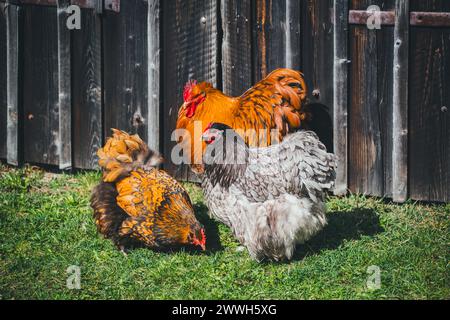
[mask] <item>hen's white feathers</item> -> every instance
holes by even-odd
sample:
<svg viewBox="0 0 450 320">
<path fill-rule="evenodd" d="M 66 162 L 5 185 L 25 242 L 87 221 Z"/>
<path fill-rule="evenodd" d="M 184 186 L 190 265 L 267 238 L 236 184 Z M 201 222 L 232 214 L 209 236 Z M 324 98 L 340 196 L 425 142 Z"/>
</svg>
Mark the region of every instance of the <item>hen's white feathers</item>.
<svg viewBox="0 0 450 320">
<path fill-rule="evenodd" d="M 207 148 L 205 155 L 205 172 L 202 179 L 202 186 L 211 215 L 229 226 L 239 241 L 247 247 L 251 256 L 259 261 L 265 258 L 274 260 L 291 259 L 297 243 L 302 243 L 310 238 L 326 224 L 324 200 L 325 192 L 333 187 L 335 176 L 336 157 L 327 151 L 314 132 L 301 131 L 287 136 L 282 143 L 263 148 L 247 148 L 241 140 L 237 142 L 237 159 L 245 157 L 244 165 L 223 164 L 219 161 L 223 154 L 209 150 L 223 143 L 223 150 L 236 150 L 227 148 L 228 141 L 223 136 Z"/>
</svg>

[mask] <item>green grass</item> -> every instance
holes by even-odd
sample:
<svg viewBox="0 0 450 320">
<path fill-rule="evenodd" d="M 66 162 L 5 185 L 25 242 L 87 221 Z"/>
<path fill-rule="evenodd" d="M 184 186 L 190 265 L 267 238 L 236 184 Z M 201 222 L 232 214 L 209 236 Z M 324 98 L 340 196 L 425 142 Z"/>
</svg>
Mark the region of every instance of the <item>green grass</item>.
<svg viewBox="0 0 450 320">
<path fill-rule="evenodd" d="M 299 247 L 294 260 L 288 263 L 269 263 L 259 264 L 251 260 L 246 251 L 238 252 L 238 245 L 227 227 L 208 218 L 199 187 L 191 184 L 186 185 L 199 214 L 199 219 L 206 225 L 210 249 L 207 253 L 185 252 L 157 253 L 147 249 L 132 250 L 126 258 L 111 243 L 97 234 L 89 204 L 90 190 L 101 177 L 95 172 L 56 175 L 29 168 L 13 169 L 0 165 L 0 299 L 265 299 L 407 299 L 450 299 L 449 254 L 449 231 L 450 205 L 423 205 L 411 202 L 399 206 L 382 200 L 355 195 L 344 198 L 330 198 L 328 202 L 329 226 L 306 245 Z M 67 268 L 72 265 L 81 267 L 81 290 L 75 290 L 66 288 Z M 368 277 L 367 268 L 372 265 L 380 266 L 381 274 L 381 289 L 369 290 L 366 285 Z"/>
</svg>

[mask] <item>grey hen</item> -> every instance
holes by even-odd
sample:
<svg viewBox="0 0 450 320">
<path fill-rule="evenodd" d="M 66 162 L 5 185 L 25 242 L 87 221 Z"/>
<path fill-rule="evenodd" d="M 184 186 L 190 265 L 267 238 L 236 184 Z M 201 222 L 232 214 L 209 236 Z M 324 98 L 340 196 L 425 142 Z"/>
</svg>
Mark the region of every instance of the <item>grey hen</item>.
<svg viewBox="0 0 450 320">
<path fill-rule="evenodd" d="M 231 228 L 236 238 L 246 247 L 253 258 L 259 261 L 266 259 L 277 260 L 291 259 L 297 244 L 303 243 L 309 239 L 326 225 L 325 208 L 325 192 L 333 187 L 335 178 L 336 157 L 327 151 L 314 132 L 308 131 L 300 131 L 287 136 L 280 144 L 262 148 L 248 148 L 241 137 L 226 125 L 215 123 L 209 126 L 201 138 L 208 144 L 204 156 L 204 173 L 202 177 L 202 186 L 207 205 L 211 215 Z"/>
</svg>

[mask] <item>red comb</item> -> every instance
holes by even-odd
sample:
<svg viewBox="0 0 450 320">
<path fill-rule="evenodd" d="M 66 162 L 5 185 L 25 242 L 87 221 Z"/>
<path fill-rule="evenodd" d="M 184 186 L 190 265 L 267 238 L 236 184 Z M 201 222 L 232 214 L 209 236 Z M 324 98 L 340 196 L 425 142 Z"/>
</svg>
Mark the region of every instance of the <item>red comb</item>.
<svg viewBox="0 0 450 320">
<path fill-rule="evenodd" d="M 191 80 L 187 82 L 184 88 L 183 95 L 184 102 L 187 102 L 191 96 L 193 87 L 198 84 L 196 80 Z"/>
<path fill-rule="evenodd" d="M 204 245 L 206 242 L 206 237 L 204 229 L 202 227 L 201 231 L 202 237 L 202 241 Z"/>
<path fill-rule="evenodd" d="M 201 238 L 202 239 L 198 239 L 194 237 L 192 244 L 201 246 L 204 251 L 206 247 L 206 237 L 204 229 L 203 228 L 200 230 Z"/>
<path fill-rule="evenodd" d="M 204 229 L 202 227 L 201 232 L 202 238 L 201 243 L 201 245 L 203 249 L 204 251 L 206 247 L 206 237 Z"/>
</svg>

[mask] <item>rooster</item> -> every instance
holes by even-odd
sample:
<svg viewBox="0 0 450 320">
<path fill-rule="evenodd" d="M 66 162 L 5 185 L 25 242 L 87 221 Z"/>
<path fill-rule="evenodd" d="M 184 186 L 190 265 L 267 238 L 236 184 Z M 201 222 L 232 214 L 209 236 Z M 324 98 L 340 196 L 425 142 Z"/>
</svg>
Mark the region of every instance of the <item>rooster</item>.
<svg viewBox="0 0 450 320">
<path fill-rule="evenodd" d="M 201 138 L 208 144 L 204 156 L 204 173 L 202 177 L 202 188 L 210 214 L 230 227 L 238 240 L 246 246 L 251 256 L 258 261 L 266 259 L 279 261 L 292 258 L 296 244 L 305 242 L 325 226 L 326 222 L 324 201 L 327 190 L 332 189 L 335 178 L 335 156 L 327 151 L 314 132 L 308 131 L 300 131 L 286 136 L 281 143 L 264 148 L 248 148 L 244 140 L 227 125 L 215 123 L 208 126 Z"/>
<path fill-rule="evenodd" d="M 113 137 L 109 138 L 104 147 L 98 150 L 99 164 L 103 171 L 103 181 L 94 188 L 91 199 L 91 206 L 94 211 L 95 222 L 99 233 L 112 240 L 124 254 L 127 248 L 142 245 L 155 249 L 164 249 L 183 246 L 199 246 L 205 251 L 206 238 L 204 228 L 197 220 L 188 194 L 179 183 L 164 171 L 156 168 L 162 161 L 162 157 L 156 152 L 152 150 L 136 135 L 130 135 L 125 132 L 113 129 Z"/>
<path fill-rule="evenodd" d="M 237 131 L 248 145 L 252 147 L 270 145 L 281 140 L 287 134 L 300 128 L 303 121 L 308 120 L 308 114 L 301 111 L 307 95 L 307 89 L 303 76 L 300 72 L 289 69 L 277 69 L 271 73 L 239 97 L 229 97 L 213 87 L 210 83 L 204 82 L 198 83 L 191 81 L 186 84 L 183 94 L 184 103 L 179 110 L 176 128 L 186 130 L 180 141 L 182 146 L 190 151 L 190 160 L 191 168 L 194 172 L 201 173 L 203 168 L 201 162 L 205 144 L 200 148 L 196 147 L 195 139 L 200 139 L 201 134 L 209 123 L 214 122 L 225 124 Z M 201 121 L 201 129 L 196 138 L 194 132 L 196 121 Z M 275 136 L 270 130 L 275 129 Z"/>
</svg>

